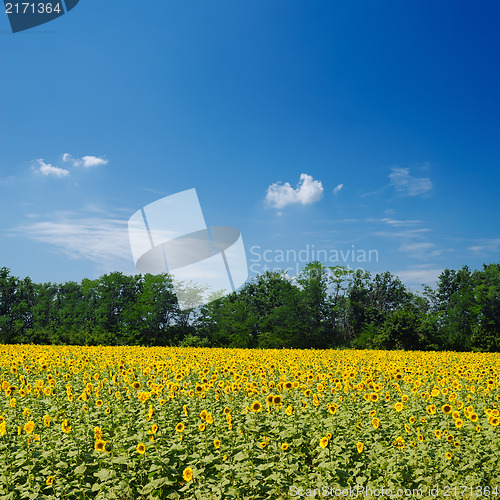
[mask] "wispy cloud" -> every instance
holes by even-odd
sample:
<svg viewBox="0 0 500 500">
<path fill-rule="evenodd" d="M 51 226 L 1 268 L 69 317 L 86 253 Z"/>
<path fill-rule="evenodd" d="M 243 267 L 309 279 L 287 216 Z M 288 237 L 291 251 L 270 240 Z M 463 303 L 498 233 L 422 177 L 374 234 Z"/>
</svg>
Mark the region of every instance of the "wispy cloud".
<svg viewBox="0 0 500 500">
<path fill-rule="evenodd" d="M 428 234 L 432 230 L 424 227 L 404 227 L 413 225 L 423 222 L 416 220 L 410 220 L 404 221 L 386 218 L 384 219 L 370 219 L 369 221 L 388 224 L 395 230 L 378 231 L 371 234 L 394 241 L 399 251 L 404 253 L 416 259 L 423 260 L 428 260 L 442 254 L 443 250 L 434 243 L 428 240 Z"/>
<path fill-rule="evenodd" d="M 380 219 L 373 218 L 369 218 L 371 219 L 366 219 L 367 222 L 384 223 L 396 227 L 412 225 L 423 223 L 423 221 L 419 220 L 398 220 L 390 218 L 378 218 Z"/>
<path fill-rule="evenodd" d="M 311 204 L 320 200 L 324 190 L 321 181 L 314 180 L 312 176 L 302 173 L 296 188 L 292 188 L 288 182 L 284 183 L 278 182 L 274 183 L 267 188 L 266 201 L 272 206 L 277 209 L 281 209 L 288 205 L 298 203 L 304 205 Z"/>
<path fill-rule="evenodd" d="M 116 270 L 126 268 L 133 268 L 132 255 L 128 235 L 128 221 L 114 218 L 94 217 L 86 217 L 70 212 L 61 212 L 55 215 L 49 220 L 39 220 L 11 228 L 7 234 L 11 236 L 22 236 L 34 241 L 47 244 L 71 259 L 82 259 L 98 264 L 101 269 Z"/>
<path fill-rule="evenodd" d="M 442 253 L 442 250 L 439 249 L 436 244 L 426 241 L 422 242 L 405 242 L 400 245 L 399 250 L 407 253 L 415 257 L 415 258 L 424 259 L 431 257 L 436 257 Z"/>
<path fill-rule="evenodd" d="M 415 229 L 410 229 L 395 231 L 379 231 L 372 233 L 375 236 L 387 238 L 398 239 L 405 239 L 420 238 L 426 233 L 431 232 L 431 228 L 417 228 Z"/>
<path fill-rule="evenodd" d="M 415 267 L 408 269 L 398 271 L 394 272 L 404 283 L 410 286 L 420 285 L 424 284 L 429 285 L 434 285 L 443 271 L 443 269 L 435 268 L 431 268 L 415 266 Z"/>
<path fill-rule="evenodd" d="M 70 162 L 74 167 L 82 166 L 85 168 L 93 167 L 103 165 L 107 165 L 109 161 L 104 158 L 90 155 L 83 156 L 81 159 L 73 158 L 71 154 L 65 153 L 63 156 L 63 162 Z"/>
<path fill-rule="evenodd" d="M 344 188 L 344 185 L 342 184 L 340 184 L 336 186 L 333 190 L 333 194 L 336 195 Z"/>
<path fill-rule="evenodd" d="M 52 176 L 60 178 L 61 177 L 65 177 L 69 175 L 69 171 L 65 169 L 47 163 L 42 159 L 35 160 L 34 170 L 46 176 Z"/>
<path fill-rule="evenodd" d="M 392 168 L 392 171 L 389 175 L 390 183 L 395 189 L 399 193 L 404 196 L 415 196 L 422 195 L 430 191 L 434 187 L 430 179 L 426 177 L 415 177 L 410 174 L 409 168 Z"/>
<path fill-rule="evenodd" d="M 476 244 L 468 247 L 468 250 L 478 254 L 485 255 L 491 253 L 497 253 L 500 249 L 500 238 L 491 238 L 487 239 L 480 239 L 476 240 Z"/>
</svg>

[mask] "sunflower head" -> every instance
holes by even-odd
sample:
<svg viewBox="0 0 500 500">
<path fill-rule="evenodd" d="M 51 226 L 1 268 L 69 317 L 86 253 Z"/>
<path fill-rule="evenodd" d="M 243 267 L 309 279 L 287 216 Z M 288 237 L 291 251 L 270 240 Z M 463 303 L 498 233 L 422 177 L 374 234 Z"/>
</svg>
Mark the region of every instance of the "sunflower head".
<svg viewBox="0 0 500 500">
<path fill-rule="evenodd" d="M 94 449 L 99 452 L 104 452 L 106 443 L 105 441 L 101 439 L 97 439 L 95 443 Z"/>
<path fill-rule="evenodd" d="M 184 481 L 189 482 L 193 479 L 193 472 L 192 468 L 188 467 L 184 469 L 183 473 L 183 477 Z"/>
<path fill-rule="evenodd" d="M 256 401 L 254 401 L 250 407 L 252 411 L 256 412 L 260 412 L 262 409 L 262 404 L 260 402 Z"/>
</svg>

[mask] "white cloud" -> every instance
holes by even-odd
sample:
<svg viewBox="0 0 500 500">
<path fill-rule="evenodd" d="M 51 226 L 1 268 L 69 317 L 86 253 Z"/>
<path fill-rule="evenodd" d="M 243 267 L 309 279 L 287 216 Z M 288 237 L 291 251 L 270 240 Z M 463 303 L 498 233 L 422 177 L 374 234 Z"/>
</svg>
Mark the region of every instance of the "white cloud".
<svg viewBox="0 0 500 500">
<path fill-rule="evenodd" d="M 102 158 L 94 156 L 88 156 L 88 155 L 82 157 L 83 165 L 85 167 L 90 167 L 108 164 L 108 160 L 106 160 Z"/>
<path fill-rule="evenodd" d="M 392 239 L 403 239 L 418 238 L 422 237 L 424 233 L 430 232 L 432 230 L 429 228 L 420 228 L 416 229 L 408 229 L 397 231 L 399 232 L 382 231 L 371 233 L 375 236 L 387 238 Z"/>
<path fill-rule="evenodd" d="M 334 196 L 335 195 L 339 193 L 344 187 L 344 185 L 342 184 L 337 185 L 334 189 L 333 192 Z"/>
<path fill-rule="evenodd" d="M 393 168 L 391 173 L 389 175 L 390 183 L 395 189 L 399 193 L 406 196 L 415 196 L 424 194 L 432 189 L 433 185 L 429 178 L 419 177 L 413 177 L 410 173 L 408 168 Z"/>
<path fill-rule="evenodd" d="M 288 182 L 281 184 L 281 182 L 274 183 L 267 188 L 266 201 L 276 209 L 280 209 L 290 204 L 294 204 L 299 203 L 303 205 L 311 204 L 320 200 L 323 194 L 323 187 L 321 181 L 314 180 L 313 177 L 307 174 L 301 174 L 299 182 L 294 190 Z"/>
<path fill-rule="evenodd" d="M 11 236 L 23 236 L 35 241 L 47 244 L 53 247 L 63 254 L 72 259 L 83 259 L 98 264 L 101 269 L 105 270 L 134 269 L 128 234 L 128 221 L 95 217 L 80 217 L 73 213 L 62 212 L 55 215 L 53 220 L 38 221 L 18 226 L 8 231 Z"/>
<path fill-rule="evenodd" d="M 100 157 L 88 155 L 82 157 L 81 159 L 73 158 L 71 154 L 65 153 L 62 158 L 64 162 L 71 162 L 75 166 L 82 166 L 86 168 L 102 165 L 107 165 L 109 160 Z"/>
<path fill-rule="evenodd" d="M 69 171 L 65 169 L 59 168 L 47 163 L 42 159 L 35 160 L 39 168 L 36 170 L 46 176 L 64 177 L 69 175 Z"/>
<path fill-rule="evenodd" d="M 495 239 L 483 239 L 477 240 L 476 244 L 469 247 L 468 246 L 468 250 L 476 253 L 485 255 L 489 253 L 496 253 L 500 248 L 500 238 Z"/>
<path fill-rule="evenodd" d="M 415 243 L 404 243 L 400 246 L 400 250 L 408 252 L 418 252 L 428 250 L 435 247 L 436 245 L 430 242 L 421 242 L 417 243 L 413 242 Z"/>
<path fill-rule="evenodd" d="M 368 219 L 365 221 L 370 222 L 376 222 L 385 223 L 395 227 L 423 223 L 423 221 L 419 220 L 399 220 L 388 218 L 383 218 L 379 219 Z"/>
<path fill-rule="evenodd" d="M 443 269 L 414 268 L 416 269 L 410 269 L 398 271 L 397 270 L 394 274 L 398 276 L 405 284 L 410 285 L 422 285 L 420 284 L 434 285 L 443 271 Z"/>
<path fill-rule="evenodd" d="M 444 250 L 434 243 L 428 240 L 428 234 L 431 230 L 428 228 L 405 228 L 401 226 L 413 223 L 418 223 L 421 221 L 400 221 L 389 219 L 378 219 L 377 222 L 384 222 L 398 229 L 393 231 L 382 231 L 371 233 L 375 236 L 386 238 L 395 241 L 398 245 L 398 250 L 407 254 L 416 259 L 427 261 L 442 254 Z"/>
</svg>

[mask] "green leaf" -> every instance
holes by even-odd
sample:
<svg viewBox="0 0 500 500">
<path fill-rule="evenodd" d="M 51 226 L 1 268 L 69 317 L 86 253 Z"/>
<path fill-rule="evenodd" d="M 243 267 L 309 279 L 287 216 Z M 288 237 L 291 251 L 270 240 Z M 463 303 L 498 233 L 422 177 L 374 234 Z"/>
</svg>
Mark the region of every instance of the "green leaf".
<svg viewBox="0 0 500 500">
<path fill-rule="evenodd" d="M 103 469 L 93 475 L 97 477 L 103 482 L 106 481 L 113 476 L 114 472 L 113 470 L 109 469 Z"/>
<path fill-rule="evenodd" d="M 78 466 L 74 469 L 74 472 L 77 474 L 84 474 L 87 469 L 87 466 L 84 464 L 82 464 Z"/>
</svg>

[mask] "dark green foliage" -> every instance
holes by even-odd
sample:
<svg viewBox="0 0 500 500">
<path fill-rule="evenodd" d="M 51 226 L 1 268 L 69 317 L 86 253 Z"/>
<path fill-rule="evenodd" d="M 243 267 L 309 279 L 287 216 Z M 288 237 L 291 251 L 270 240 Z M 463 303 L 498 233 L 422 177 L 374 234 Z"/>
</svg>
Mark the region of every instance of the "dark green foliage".
<svg viewBox="0 0 500 500">
<path fill-rule="evenodd" d="M 482 270 L 471 271 L 466 267 L 456 271 L 446 269 L 439 278 L 435 289 L 425 286 L 422 295 L 411 292 L 397 277 L 387 272 L 373 276 L 364 270 L 354 272 L 342 267 L 326 267 L 318 262 L 312 262 L 294 279 L 281 272 L 267 272 L 249 281 L 238 291 L 196 309 L 180 310 L 171 277 L 167 274 L 127 276 L 117 272 L 105 275 L 95 280 L 84 279 L 81 283 L 37 284 L 26 278 L 22 280 L 11 275 L 8 269 L 0 268 L 0 342 L 7 343 L 146 345 L 219 346 L 253 348 L 319 348 L 344 347 L 394 349 L 500 351 L 500 264 L 484 265 Z M 197 294 L 203 292 L 186 284 L 186 293 Z"/>
</svg>

